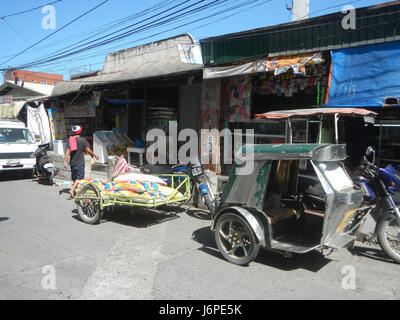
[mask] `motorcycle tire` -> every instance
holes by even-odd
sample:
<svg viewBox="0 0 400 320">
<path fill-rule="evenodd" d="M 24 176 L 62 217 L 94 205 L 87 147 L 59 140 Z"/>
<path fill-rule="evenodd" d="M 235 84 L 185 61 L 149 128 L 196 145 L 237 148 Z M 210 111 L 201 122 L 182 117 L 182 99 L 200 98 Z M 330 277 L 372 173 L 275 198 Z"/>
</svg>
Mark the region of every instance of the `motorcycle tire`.
<svg viewBox="0 0 400 320">
<path fill-rule="evenodd" d="M 398 263 L 400 263 L 400 227 L 397 223 L 396 218 L 392 214 L 388 214 L 381 219 L 378 225 L 377 230 L 378 237 L 380 246 L 385 253 L 391 258 Z M 394 236 L 394 240 L 389 241 L 386 236 L 388 228 L 392 228 L 395 232 Z"/>
<path fill-rule="evenodd" d="M 54 182 L 53 174 L 50 174 L 52 175 L 46 177 L 46 184 L 50 186 L 51 186 L 55 183 Z"/>
</svg>

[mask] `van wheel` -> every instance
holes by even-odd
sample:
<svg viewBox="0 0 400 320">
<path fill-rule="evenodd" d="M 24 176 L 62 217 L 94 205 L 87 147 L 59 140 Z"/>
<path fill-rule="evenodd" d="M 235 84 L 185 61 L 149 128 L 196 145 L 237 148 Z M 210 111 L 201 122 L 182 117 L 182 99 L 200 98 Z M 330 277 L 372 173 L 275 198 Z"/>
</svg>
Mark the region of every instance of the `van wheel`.
<svg viewBox="0 0 400 320">
<path fill-rule="evenodd" d="M 246 265 L 257 257 L 260 247 L 260 245 L 255 236 L 254 232 L 245 219 L 239 215 L 232 213 L 225 213 L 221 215 L 216 224 L 215 231 L 215 238 L 217 246 L 224 258 L 230 262 L 239 265 Z"/>
</svg>

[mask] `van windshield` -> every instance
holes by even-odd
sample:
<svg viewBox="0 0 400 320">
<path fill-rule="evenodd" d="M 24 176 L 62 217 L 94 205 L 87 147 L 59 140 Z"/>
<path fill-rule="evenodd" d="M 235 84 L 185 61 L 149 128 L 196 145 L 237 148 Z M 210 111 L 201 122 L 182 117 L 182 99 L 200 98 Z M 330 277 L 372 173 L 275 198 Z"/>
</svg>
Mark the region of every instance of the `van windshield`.
<svg viewBox="0 0 400 320">
<path fill-rule="evenodd" d="M 29 143 L 34 143 L 35 141 L 32 136 L 28 129 L 21 128 L 0 128 L 0 143 L 24 144 Z"/>
</svg>

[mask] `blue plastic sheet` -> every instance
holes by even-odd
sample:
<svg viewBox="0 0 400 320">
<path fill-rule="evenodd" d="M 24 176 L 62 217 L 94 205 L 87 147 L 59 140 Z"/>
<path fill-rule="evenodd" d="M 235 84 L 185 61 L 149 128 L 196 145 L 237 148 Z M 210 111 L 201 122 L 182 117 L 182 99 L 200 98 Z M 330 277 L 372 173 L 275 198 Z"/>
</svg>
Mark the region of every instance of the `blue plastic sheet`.
<svg viewBox="0 0 400 320">
<path fill-rule="evenodd" d="M 332 51 L 332 73 L 328 99 L 326 107 L 382 107 L 386 98 L 392 97 L 391 104 L 396 104 L 396 99 L 400 99 L 400 41 L 395 41 L 386 43 L 363 46 Z"/>
</svg>

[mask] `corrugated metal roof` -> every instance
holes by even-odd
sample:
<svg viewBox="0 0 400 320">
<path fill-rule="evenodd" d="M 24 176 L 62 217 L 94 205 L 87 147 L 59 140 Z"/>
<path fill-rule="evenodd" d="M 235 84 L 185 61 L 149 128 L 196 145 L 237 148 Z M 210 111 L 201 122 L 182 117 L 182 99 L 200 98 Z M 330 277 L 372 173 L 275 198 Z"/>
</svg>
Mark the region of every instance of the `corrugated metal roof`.
<svg viewBox="0 0 400 320">
<path fill-rule="evenodd" d="M 18 85 L 17 83 L 16 85 L 14 81 L 6 81 L 5 83 L 0 86 L 0 91 L 5 90 L 9 87 L 9 90 L 17 90 L 21 93 L 24 93 L 28 95 L 27 97 L 32 97 L 38 96 L 49 95 L 51 94 L 54 87 L 53 85 L 49 85 L 33 83 L 29 82 L 24 82 L 23 87 L 22 85 L 22 81 L 18 81 Z M 16 99 L 20 99 L 24 98 L 25 99 L 26 97 L 14 97 L 14 101 Z"/>
<path fill-rule="evenodd" d="M 201 64 L 182 63 L 178 49 L 178 44 L 194 44 L 195 40 L 188 34 L 178 36 L 148 44 L 111 53 L 107 55 L 103 69 L 100 75 L 60 83 L 55 86 L 51 96 L 59 96 L 79 91 L 83 86 L 96 85 L 155 77 L 175 74 L 203 68 Z"/>
<path fill-rule="evenodd" d="M 7 104 L 9 105 L 1 104 L 0 105 L 0 119 L 16 119 L 19 113 L 25 104 L 27 102 L 23 101 L 16 101 L 12 103 L 14 104 Z"/>
<path fill-rule="evenodd" d="M 367 44 L 400 40 L 400 1 L 394 1 L 388 3 L 362 8 L 356 10 L 356 29 L 345 30 L 342 25 L 342 20 L 346 15 L 341 12 L 304 20 L 226 35 L 204 39 L 200 40 L 204 65 L 222 64 L 231 63 L 236 61 L 294 54 L 338 49 L 353 46 L 358 46 Z"/>
</svg>

